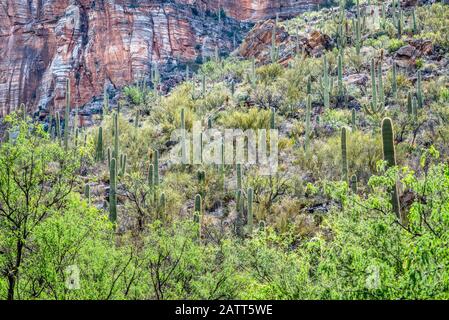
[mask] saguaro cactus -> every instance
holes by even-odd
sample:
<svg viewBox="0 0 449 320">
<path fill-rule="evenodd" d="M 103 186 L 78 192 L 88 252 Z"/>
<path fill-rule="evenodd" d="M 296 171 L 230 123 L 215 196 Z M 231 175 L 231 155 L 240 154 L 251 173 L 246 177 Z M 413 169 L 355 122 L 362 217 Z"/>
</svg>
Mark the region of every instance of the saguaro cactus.
<svg viewBox="0 0 449 320">
<path fill-rule="evenodd" d="M 348 174 L 348 169 L 347 150 L 347 131 L 345 127 L 343 127 L 341 131 L 341 142 L 342 162 L 342 178 L 345 182 L 349 183 Z"/>
<path fill-rule="evenodd" d="M 396 158 L 394 142 L 394 132 L 392 120 L 389 118 L 384 118 L 382 122 L 382 129 L 383 153 L 383 157 L 386 162 L 388 167 L 392 167 L 396 166 Z M 397 182 L 393 188 L 392 197 L 392 201 L 391 199 L 393 210 L 399 219 L 403 220 L 401 213 L 398 192 L 398 187 Z"/>
<path fill-rule="evenodd" d="M 120 167 L 119 176 L 124 176 L 126 172 L 127 156 L 126 154 L 121 154 L 120 157 Z"/>
<path fill-rule="evenodd" d="M 194 210 L 194 212 L 199 214 L 200 216 L 202 213 L 202 196 L 199 194 L 198 193 L 195 197 Z M 198 222 L 200 221 L 195 221 Z"/>
<path fill-rule="evenodd" d="M 109 202 L 109 217 L 111 222 L 116 222 L 117 218 L 117 168 L 116 159 L 112 158 L 110 162 L 110 181 Z"/>
<path fill-rule="evenodd" d="M 96 153 L 95 160 L 98 161 L 102 161 L 104 160 L 103 137 L 103 128 L 101 127 L 99 127 L 98 132 L 97 142 L 96 149 Z"/>
<path fill-rule="evenodd" d="M 165 193 L 161 193 L 159 201 L 158 210 L 158 212 L 162 219 L 165 216 L 166 212 L 166 198 Z"/>
<path fill-rule="evenodd" d="M 242 188 L 242 166 L 240 163 L 236 165 L 237 177 L 237 190 L 241 190 Z"/>
<path fill-rule="evenodd" d="M 152 191 L 154 188 L 154 164 L 150 164 L 148 170 L 148 185 Z"/>
<path fill-rule="evenodd" d="M 87 183 L 85 186 L 84 191 L 84 195 L 87 200 L 88 200 L 88 204 L 90 205 L 91 204 L 91 200 L 90 185 Z"/>
<path fill-rule="evenodd" d="M 154 185 L 157 186 L 158 186 L 160 182 L 159 173 L 159 152 L 158 150 L 154 150 L 154 155 L 153 153 L 154 159 L 153 157 L 154 173 Z"/>
<path fill-rule="evenodd" d="M 276 126 L 276 120 L 275 122 L 276 112 L 274 108 L 271 108 L 270 121 L 270 129 L 275 130 Z"/>
<path fill-rule="evenodd" d="M 116 159 L 116 160 L 119 159 L 119 132 L 118 115 L 119 114 L 115 113 L 113 119 L 113 131 L 114 145 L 114 149 L 112 155 L 112 157 Z"/>
</svg>

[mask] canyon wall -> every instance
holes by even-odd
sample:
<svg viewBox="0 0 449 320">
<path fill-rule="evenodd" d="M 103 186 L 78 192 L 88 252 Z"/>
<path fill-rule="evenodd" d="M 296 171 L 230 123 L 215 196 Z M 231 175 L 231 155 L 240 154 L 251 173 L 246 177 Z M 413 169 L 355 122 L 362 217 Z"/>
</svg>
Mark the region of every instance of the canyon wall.
<svg viewBox="0 0 449 320">
<path fill-rule="evenodd" d="M 164 73 L 177 68 L 182 64 L 213 54 L 217 45 L 222 53 L 234 50 L 234 36 L 238 39 L 247 29 L 248 23 L 274 16 L 278 13 L 282 16 L 288 16 L 312 8 L 316 0 L 291 1 L 283 0 L 183 0 L 161 1 L 139 0 L 0 0 L 0 115 L 13 111 L 21 103 L 27 103 L 28 111 L 45 110 L 52 112 L 55 108 L 60 110 L 64 104 L 65 88 L 65 78 L 71 78 L 72 107 L 82 106 L 101 96 L 105 87 L 113 91 L 146 75 L 156 66 Z M 218 25 L 217 11 L 221 6 L 226 14 Z"/>
</svg>

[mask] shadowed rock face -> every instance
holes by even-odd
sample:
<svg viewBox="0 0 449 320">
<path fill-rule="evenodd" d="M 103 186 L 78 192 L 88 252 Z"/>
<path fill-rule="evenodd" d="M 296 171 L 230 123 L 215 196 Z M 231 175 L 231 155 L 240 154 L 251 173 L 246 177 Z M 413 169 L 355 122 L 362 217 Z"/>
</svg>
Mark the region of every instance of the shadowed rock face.
<svg viewBox="0 0 449 320">
<path fill-rule="evenodd" d="M 51 111 L 63 108 L 65 92 L 64 78 L 69 77 L 71 81 L 72 107 L 83 105 L 102 95 L 105 86 L 109 88 L 119 88 L 150 73 L 155 64 L 163 73 L 172 70 L 182 62 L 193 61 L 199 57 L 213 54 L 216 45 L 222 52 L 230 52 L 233 48 L 233 33 L 240 37 L 240 31 L 245 31 L 245 21 L 254 21 L 276 15 L 286 16 L 310 9 L 316 0 L 292 1 L 274 0 L 222 0 L 221 5 L 228 19 L 219 27 L 216 14 L 220 5 L 218 0 L 183 0 L 161 1 L 139 0 L 0 0 L 0 114 L 11 112 L 22 102 L 26 102 L 30 112 L 39 108 Z"/>
</svg>

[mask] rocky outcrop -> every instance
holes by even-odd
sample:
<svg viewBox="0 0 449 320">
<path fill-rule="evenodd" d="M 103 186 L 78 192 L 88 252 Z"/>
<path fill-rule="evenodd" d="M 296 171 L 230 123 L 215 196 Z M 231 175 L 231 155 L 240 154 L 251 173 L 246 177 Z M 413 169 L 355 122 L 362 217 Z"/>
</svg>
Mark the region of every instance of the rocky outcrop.
<svg viewBox="0 0 449 320">
<path fill-rule="evenodd" d="M 185 63 L 194 61 L 200 57 L 213 54 L 217 45 L 223 53 L 234 49 L 234 34 L 238 37 L 247 25 L 241 21 L 253 21 L 275 15 L 288 16 L 310 8 L 318 1 L 256 0 L 243 1 L 231 0 L 174 0 L 170 1 L 126 0 L 0 0 L 0 114 L 11 112 L 22 102 L 26 102 L 30 112 L 40 108 L 50 111 L 63 108 L 65 91 L 64 78 L 70 78 L 73 106 L 81 106 L 101 96 L 105 87 L 112 91 L 146 75 L 156 66 L 165 74 Z M 219 26 L 217 13 L 220 6 L 225 13 Z"/>
<path fill-rule="evenodd" d="M 333 40 L 327 35 L 316 30 L 312 31 L 310 34 L 298 35 L 290 35 L 282 25 L 276 25 L 275 20 L 269 20 L 256 24 L 248 34 L 240 46 L 237 54 L 245 58 L 250 58 L 254 57 L 258 64 L 265 64 L 271 61 L 271 55 L 273 40 L 273 30 L 276 31 L 275 39 L 276 48 L 278 52 L 278 62 L 283 65 L 287 65 L 293 58 L 296 53 L 303 53 L 312 56 L 319 56 L 323 53 L 325 49 L 331 49 L 334 45 Z"/>
</svg>

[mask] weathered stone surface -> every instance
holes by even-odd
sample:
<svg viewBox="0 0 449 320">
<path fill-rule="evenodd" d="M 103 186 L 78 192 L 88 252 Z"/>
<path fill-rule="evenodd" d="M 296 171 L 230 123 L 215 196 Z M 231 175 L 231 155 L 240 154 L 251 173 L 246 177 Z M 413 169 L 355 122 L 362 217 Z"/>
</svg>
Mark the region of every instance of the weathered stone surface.
<svg viewBox="0 0 449 320">
<path fill-rule="evenodd" d="M 22 102 L 26 102 L 30 112 L 41 108 L 52 112 L 63 107 L 65 91 L 64 79 L 70 77 L 73 107 L 91 102 L 93 97 L 101 98 L 105 85 L 112 91 L 150 73 L 152 66 L 157 64 L 162 72 L 173 71 L 180 63 L 194 60 L 199 56 L 213 54 L 216 45 L 224 52 L 233 50 L 233 34 L 242 30 L 241 21 L 253 21 L 280 13 L 283 17 L 309 9 L 317 0 L 290 1 L 249 0 L 245 1 L 229 0 L 176 0 L 170 1 L 148 0 L 0 0 L 0 115 L 12 111 Z M 220 4 L 228 18 L 223 18 L 221 27 L 217 22 L 217 14 Z"/>
<path fill-rule="evenodd" d="M 297 36 L 291 36 L 281 25 L 276 28 L 276 35 L 275 40 L 277 48 L 279 52 L 278 62 L 286 66 L 292 60 L 295 53 L 299 53 L 303 52 L 311 56 L 319 56 L 323 53 L 325 49 L 331 49 L 334 44 L 332 39 L 327 35 L 315 30 L 308 34 Z M 271 53 L 273 29 L 275 28 L 275 20 L 266 20 L 266 21 L 256 24 L 252 30 L 246 36 L 237 53 L 241 56 L 246 58 L 250 58 L 254 57 L 259 64 L 265 64 L 271 60 Z"/>
<path fill-rule="evenodd" d="M 408 41 L 409 44 L 399 48 L 395 55 L 395 60 L 397 64 L 401 67 L 406 68 L 414 66 L 417 58 L 424 56 L 430 55 L 433 51 L 433 45 L 430 40 L 412 39 Z"/>
</svg>

